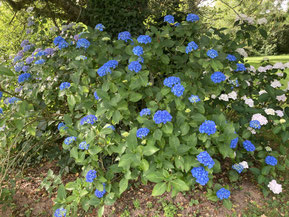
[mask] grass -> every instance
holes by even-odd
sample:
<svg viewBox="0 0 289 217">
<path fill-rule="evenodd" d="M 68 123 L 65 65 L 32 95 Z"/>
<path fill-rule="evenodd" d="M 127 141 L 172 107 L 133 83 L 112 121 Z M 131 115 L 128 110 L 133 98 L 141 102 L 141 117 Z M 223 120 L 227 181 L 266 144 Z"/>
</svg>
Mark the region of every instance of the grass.
<svg viewBox="0 0 289 217">
<path fill-rule="evenodd" d="M 277 56 L 265 56 L 251 57 L 245 58 L 246 62 L 247 60 L 249 64 L 253 66 L 257 69 L 260 65 L 261 67 L 261 61 L 265 59 L 263 58 L 268 58 L 270 62 L 270 64 L 274 64 L 280 62 L 284 63 L 282 64 L 289 62 L 289 55 L 279 55 Z M 287 84 L 289 81 L 289 68 L 288 68 L 283 72 L 286 72 L 288 76 L 286 76 L 288 77 L 280 82 L 284 85 L 284 88 L 287 88 Z"/>
</svg>

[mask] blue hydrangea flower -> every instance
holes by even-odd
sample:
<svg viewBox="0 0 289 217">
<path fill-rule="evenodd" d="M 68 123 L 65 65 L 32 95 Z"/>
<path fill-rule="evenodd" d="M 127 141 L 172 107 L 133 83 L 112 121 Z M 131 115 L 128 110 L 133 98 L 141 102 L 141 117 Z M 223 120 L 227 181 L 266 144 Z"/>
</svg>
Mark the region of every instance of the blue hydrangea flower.
<svg viewBox="0 0 289 217">
<path fill-rule="evenodd" d="M 246 69 L 245 65 L 241 63 L 237 63 L 236 66 L 237 64 L 237 69 L 235 71 L 237 72 L 242 71 L 246 71 Z"/>
<path fill-rule="evenodd" d="M 240 174 L 243 170 L 245 168 L 240 164 L 235 164 L 231 167 L 234 169 Z"/>
<path fill-rule="evenodd" d="M 65 40 L 58 45 L 59 50 L 60 50 L 69 46 L 69 45 Z"/>
<path fill-rule="evenodd" d="M 19 101 L 21 100 L 16 97 L 8 97 L 10 98 L 6 98 L 4 101 L 4 102 L 7 106 L 7 104 L 12 104 L 18 101 Z"/>
<path fill-rule="evenodd" d="M 22 71 L 25 72 L 27 72 L 29 70 L 29 66 L 26 65 L 22 67 Z"/>
<path fill-rule="evenodd" d="M 79 149 L 86 150 L 88 150 L 89 146 L 90 145 L 85 142 L 87 141 L 84 141 L 79 144 Z"/>
<path fill-rule="evenodd" d="M 174 95 L 178 97 L 182 96 L 185 89 L 180 83 L 176 83 L 178 84 L 175 84 L 171 90 L 171 91 Z"/>
<path fill-rule="evenodd" d="M 205 120 L 207 121 L 203 122 L 199 128 L 199 132 L 202 133 L 206 133 L 208 135 L 214 134 L 216 131 L 216 126 L 215 122 L 210 120 Z"/>
<path fill-rule="evenodd" d="M 198 45 L 193 41 L 192 41 L 190 42 L 189 42 L 186 48 L 186 52 L 187 54 L 191 52 L 193 50 L 197 50 L 198 49 Z"/>
<path fill-rule="evenodd" d="M 97 70 L 98 75 L 102 77 L 103 76 L 109 73 L 111 74 L 111 68 L 115 69 L 116 67 L 117 65 L 118 67 L 118 61 L 114 60 L 110 60 L 107 62 Z"/>
<path fill-rule="evenodd" d="M 74 140 L 75 142 L 77 138 L 73 136 L 69 137 L 67 137 L 64 141 L 64 142 L 66 145 L 70 145 Z"/>
<path fill-rule="evenodd" d="M 89 183 L 93 182 L 93 180 L 97 177 L 96 173 L 98 173 L 94 170 L 89 170 L 86 175 L 86 182 L 91 182 Z"/>
<path fill-rule="evenodd" d="M 94 94 L 95 99 L 98 100 L 101 98 L 97 95 L 97 91 L 95 91 Z"/>
<path fill-rule="evenodd" d="M 15 63 L 23 58 L 23 56 L 18 56 L 18 55 L 14 57 L 13 63 Z"/>
<path fill-rule="evenodd" d="M 150 41 L 152 41 L 150 36 L 146 35 L 140 35 L 137 39 L 138 42 L 142 44 L 147 44 L 152 42 Z"/>
<path fill-rule="evenodd" d="M 229 83 L 235 85 L 233 86 L 239 87 L 238 79 L 234 80 L 229 80 Z"/>
<path fill-rule="evenodd" d="M 246 140 L 243 142 L 243 147 L 249 152 L 251 152 L 255 150 L 255 146 L 250 142 L 252 141 Z"/>
<path fill-rule="evenodd" d="M 172 119 L 172 117 L 168 111 L 164 110 L 158 110 L 155 114 L 153 118 L 153 120 L 154 120 L 156 124 L 160 124 L 162 123 L 166 124 L 166 123 L 171 121 Z"/>
<path fill-rule="evenodd" d="M 44 50 L 45 56 L 52 55 L 54 53 L 54 49 L 52 48 L 47 48 Z"/>
<path fill-rule="evenodd" d="M 54 39 L 53 44 L 54 42 L 55 46 L 57 46 L 62 43 L 65 42 L 65 39 L 60 36 L 58 36 Z"/>
<path fill-rule="evenodd" d="M 23 58 L 24 53 L 23 49 L 22 51 L 21 49 L 17 54 L 18 56 L 22 56 Z"/>
<path fill-rule="evenodd" d="M 217 196 L 220 200 L 227 199 L 230 197 L 230 191 L 224 188 L 222 188 L 218 190 L 216 194 Z"/>
<path fill-rule="evenodd" d="M 138 61 L 134 61 L 130 62 L 130 64 L 128 65 L 128 69 L 131 71 L 135 71 L 137 73 L 141 70 L 142 66 Z"/>
<path fill-rule="evenodd" d="M 200 101 L 200 100 L 199 96 L 195 95 L 192 95 L 188 98 L 191 103 L 195 103 Z"/>
<path fill-rule="evenodd" d="M 61 89 L 59 90 L 63 90 L 70 87 L 72 85 L 68 82 L 62 82 L 59 88 Z"/>
<path fill-rule="evenodd" d="M 95 191 L 95 196 L 99 198 L 102 198 L 105 194 L 106 192 L 105 187 L 105 183 L 103 183 L 103 191 L 99 191 L 97 188 Z"/>
<path fill-rule="evenodd" d="M 181 25 L 179 22 L 178 22 L 173 25 L 176 27 L 177 27 Z"/>
<path fill-rule="evenodd" d="M 40 59 L 36 61 L 35 64 L 44 64 L 45 62 L 45 60 L 44 59 Z"/>
<path fill-rule="evenodd" d="M 29 45 L 29 40 L 26 40 L 26 39 L 22 41 L 20 46 L 23 47 L 27 45 L 28 43 Z"/>
<path fill-rule="evenodd" d="M 30 50 L 31 49 L 31 45 L 26 45 L 23 47 L 23 51 L 26 52 Z"/>
<path fill-rule="evenodd" d="M 133 41 L 132 40 L 131 35 L 128 31 L 123 31 L 125 32 L 120 32 L 118 35 L 118 40 L 122 40 L 126 42 L 129 40 Z"/>
<path fill-rule="evenodd" d="M 254 129 L 260 129 L 261 127 L 261 125 L 259 121 L 257 120 L 253 120 L 251 121 L 250 122 L 250 127 Z"/>
<path fill-rule="evenodd" d="M 180 79 L 181 78 L 172 76 L 167 78 L 166 78 L 163 83 L 165 86 L 172 88 L 173 86 L 174 85 L 180 83 Z"/>
<path fill-rule="evenodd" d="M 83 55 L 78 55 L 80 56 L 76 57 L 76 60 L 86 60 L 87 58 L 87 57 Z"/>
<path fill-rule="evenodd" d="M 86 39 L 84 38 L 82 38 L 78 40 L 76 44 L 76 48 L 81 48 L 82 47 L 86 49 L 90 46 L 90 42 Z"/>
<path fill-rule="evenodd" d="M 238 137 L 232 140 L 231 141 L 230 147 L 233 149 L 237 147 L 238 141 Z"/>
<path fill-rule="evenodd" d="M 140 115 L 141 116 L 143 116 L 146 115 L 144 116 L 149 115 L 151 114 L 151 110 L 147 108 L 145 108 L 141 110 Z"/>
<path fill-rule="evenodd" d="M 140 56 L 139 56 L 137 60 L 138 62 L 143 63 L 144 62 L 144 58 Z"/>
<path fill-rule="evenodd" d="M 24 62 L 20 62 L 16 63 L 16 65 L 14 67 L 14 68 L 16 72 L 20 72 L 22 69 L 24 65 Z"/>
<path fill-rule="evenodd" d="M 3 114 L 3 110 L 4 109 L 0 108 L 0 114 Z"/>
<path fill-rule="evenodd" d="M 200 163 L 206 165 L 204 166 L 208 166 L 208 168 L 212 168 L 213 167 L 215 163 L 213 159 L 211 157 L 207 151 L 205 151 L 201 152 L 198 156 L 197 154 L 197 159 Z"/>
<path fill-rule="evenodd" d="M 147 136 L 150 131 L 148 128 L 141 128 L 137 130 L 136 135 L 137 137 L 142 139 L 142 138 Z"/>
<path fill-rule="evenodd" d="M 80 122 L 81 125 L 83 125 L 87 123 L 92 125 L 97 121 L 97 117 L 94 115 L 88 115 L 84 117 L 83 117 Z"/>
<path fill-rule="evenodd" d="M 62 208 L 59 208 L 58 210 L 57 208 L 54 214 L 54 217 L 65 217 L 66 215 L 66 209 Z"/>
<path fill-rule="evenodd" d="M 105 128 L 109 128 L 114 131 L 115 129 L 116 128 L 112 125 L 110 125 Z"/>
<path fill-rule="evenodd" d="M 278 162 L 278 161 L 275 157 L 271 156 L 267 156 L 265 159 L 265 163 L 268 165 L 276 166 Z"/>
<path fill-rule="evenodd" d="M 232 61 L 236 61 L 237 59 L 234 55 L 228 54 L 226 58 L 227 60 Z"/>
<path fill-rule="evenodd" d="M 135 55 L 140 56 L 143 54 L 143 48 L 141 46 L 137 46 L 132 49 L 134 50 L 132 50 Z"/>
<path fill-rule="evenodd" d="M 20 75 L 19 75 L 18 79 L 18 83 L 21 83 L 27 80 L 31 77 L 31 74 L 29 73 L 24 73 Z"/>
<path fill-rule="evenodd" d="M 62 122 L 58 124 L 58 128 L 59 132 L 61 130 L 65 130 L 69 128 L 67 127 L 66 127 L 65 123 Z"/>
<path fill-rule="evenodd" d="M 167 23 L 173 24 L 174 22 L 174 17 L 171 15 L 166 15 L 164 18 L 164 22 L 169 22 Z"/>
<path fill-rule="evenodd" d="M 193 177 L 196 178 L 196 182 L 202 185 L 206 185 L 209 180 L 208 176 L 208 172 L 206 171 L 204 167 L 200 166 L 201 167 L 194 167 L 191 171 Z"/>
<path fill-rule="evenodd" d="M 34 61 L 34 57 L 27 57 L 26 60 L 26 64 L 30 64 Z"/>
<path fill-rule="evenodd" d="M 195 14 L 191 14 L 191 13 L 187 15 L 186 20 L 186 21 L 190 22 L 194 22 L 199 21 L 199 16 Z"/>
<path fill-rule="evenodd" d="M 215 83 L 221 83 L 221 82 L 226 80 L 226 77 L 222 72 L 218 71 L 216 72 L 214 72 L 211 76 L 211 80 Z"/>
<path fill-rule="evenodd" d="M 42 50 L 40 50 L 33 56 L 38 57 L 45 56 L 45 52 Z"/>
<path fill-rule="evenodd" d="M 3 92 L 0 91 L 0 100 L 3 96 Z"/>
<path fill-rule="evenodd" d="M 102 24 L 98 24 L 95 26 L 95 30 L 103 31 L 105 28 L 106 27 Z"/>
<path fill-rule="evenodd" d="M 217 57 L 218 56 L 218 52 L 216 51 L 217 50 L 211 49 L 207 51 L 207 56 L 213 59 Z"/>
</svg>

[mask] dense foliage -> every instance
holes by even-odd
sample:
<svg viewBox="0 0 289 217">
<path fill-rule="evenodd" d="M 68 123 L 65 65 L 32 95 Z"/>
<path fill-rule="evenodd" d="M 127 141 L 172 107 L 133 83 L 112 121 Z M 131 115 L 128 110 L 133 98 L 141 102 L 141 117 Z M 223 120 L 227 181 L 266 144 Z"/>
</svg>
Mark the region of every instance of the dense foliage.
<svg viewBox="0 0 289 217">
<path fill-rule="evenodd" d="M 235 23 L 239 30 L 234 39 L 223 33 L 224 29 L 204 28 L 198 16 L 194 14 L 188 14 L 185 21 L 178 20 L 171 16 L 165 16 L 166 25 L 161 28 L 152 27 L 145 34 L 134 38 L 127 30 L 118 34 L 118 40 L 113 39 L 104 31 L 106 27 L 101 24 L 80 33 L 76 25 L 55 38 L 50 48 L 44 47 L 34 49 L 27 39 L 21 43 L 23 50 L 16 55 L 8 67 L 1 66 L 1 76 L 0 89 L 3 94 L 1 102 L 1 153 L 13 152 L 20 153 L 31 141 L 50 142 L 61 137 L 63 142 L 62 148 L 78 166 L 81 176 L 65 185 L 60 185 L 55 203 L 55 216 L 76 215 L 80 207 L 87 212 L 91 206 L 99 207 L 99 215 L 103 214 L 103 204 L 112 204 L 128 187 L 131 180 L 138 180 L 143 183 L 154 182 L 155 186 L 152 193 L 155 197 L 166 192 L 172 192 L 173 197 L 179 192 L 188 191 L 200 184 L 207 187 L 209 199 L 213 201 L 223 200 L 226 207 L 231 208 L 229 185 L 223 186 L 215 177 L 222 172 L 226 172 L 232 182 L 238 180 L 243 170 L 248 169 L 255 175 L 265 195 L 269 193 L 267 185 L 275 193 L 280 193 L 280 185 L 276 183 L 276 169 L 283 170 L 289 162 L 284 155 L 284 147 L 289 137 L 289 109 L 286 105 L 288 90 L 281 90 L 279 80 L 286 77 L 281 71 L 289 65 L 270 65 L 264 61 L 264 66 L 257 70 L 245 63 L 243 58 L 245 42 L 251 43 L 249 31 L 258 29 L 245 22 Z M 269 133 L 281 139 L 278 147 L 262 135 Z"/>
</svg>

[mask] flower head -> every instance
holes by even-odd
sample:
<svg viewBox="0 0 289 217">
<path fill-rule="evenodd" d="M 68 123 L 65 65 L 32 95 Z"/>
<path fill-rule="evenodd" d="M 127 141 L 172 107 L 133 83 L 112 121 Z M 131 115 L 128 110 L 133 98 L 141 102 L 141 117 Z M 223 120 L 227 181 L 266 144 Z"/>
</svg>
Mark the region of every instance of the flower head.
<svg viewBox="0 0 289 217">
<path fill-rule="evenodd" d="M 88 115 L 84 117 L 80 120 L 80 124 L 82 125 L 87 124 L 91 124 L 92 125 L 97 121 L 97 117 L 94 115 Z"/>
<path fill-rule="evenodd" d="M 105 187 L 105 183 L 103 183 L 103 191 L 99 191 L 97 188 L 95 191 L 95 196 L 99 198 L 102 198 L 106 192 Z"/>
<path fill-rule="evenodd" d="M 238 141 L 238 137 L 232 140 L 231 141 L 230 147 L 233 149 L 237 147 Z"/>
<path fill-rule="evenodd" d="M 111 68 L 115 69 L 116 67 L 117 65 L 118 67 L 118 61 L 116 60 L 110 60 L 107 62 L 97 70 L 98 75 L 102 77 L 103 76 L 109 73 L 111 74 Z"/>
<path fill-rule="evenodd" d="M 45 62 L 45 60 L 44 59 L 40 59 L 36 61 L 35 64 L 44 64 Z"/>
<path fill-rule="evenodd" d="M 186 48 L 186 52 L 187 54 L 191 52 L 193 50 L 197 50 L 198 49 L 198 45 L 193 41 L 192 41 L 190 42 L 189 42 Z"/>
<path fill-rule="evenodd" d="M 147 35 L 140 35 L 137 39 L 138 42 L 142 44 L 146 44 L 151 43 L 151 37 Z"/>
<path fill-rule="evenodd" d="M 207 56 L 213 59 L 217 57 L 218 57 L 218 52 L 216 51 L 217 50 L 211 49 L 207 51 Z"/>
<path fill-rule="evenodd" d="M 133 40 L 131 38 L 131 34 L 127 31 L 123 31 L 125 32 L 120 32 L 118 35 L 118 40 L 122 40 L 126 42 L 129 40 Z"/>
<path fill-rule="evenodd" d="M 255 150 L 255 146 L 253 145 L 251 141 L 247 140 L 246 139 L 243 143 L 243 147 L 249 152 L 251 152 Z"/>
<path fill-rule="evenodd" d="M 182 96 L 185 89 L 180 83 L 176 83 L 178 84 L 175 84 L 171 90 L 171 91 L 174 95 L 178 97 Z"/>
<path fill-rule="evenodd" d="M 204 167 L 200 166 L 201 167 L 194 167 L 191 171 L 193 177 L 196 178 L 196 182 L 202 185 L 206 185 L 209 180 L 208 176 L 208 172 L 206 171 Z"/>
<path fill-rule="evenodd" d="M 190 22 L 194 22 L 199 21 L 199 16 L 195 14 L 191 14 L 191 13 L 187 15 L 186 20 L 186 21 Z"/>
<path fill-rule="evenodd" d="M 251 121 L 250 122 L 250 127 L 254 129 L 260 129 L 261 127 L 261 125 L 259 121 L 257 120 L 253 120 Z"/>
<path fill-rule="evenodd" d="M 89 183 L 93 182 L 93 180 L 97 177 L 96 173 L 98 173 L 94 170 L 89 170 L 86 175 L 86 182 L 91 182 Z"/>
<path fill-rule="evenodd" d="M 68 82 L 62 82 L 59 88 L 61 89 L 59 90 L 63 90 L 68 88 L 72 85 Z"/>
<path fill-rule="evenodd" d="M 277 183 L 276 180 L 271 180 L 268 185 L 269 189 L 275 194 L 278 194 L 282 192 L 282 185 Z"/>
<path fill-rule="evenodd" d="M 106 27 L 102 24 L 98 24 L 95 26 L 95 30 L 103 31 L 105 28 Z"/>
<path fill-rule="evenodd" d="M 174 22 L 174 17 L 171 15 L 166 15 L 164 18 L 164 22 L 169 22 L 167 23 L 173 24 Z"/>
<path fill-rule="evenodd" d="M 29 73 L 24 73 L 20 75 L 19 75 L 18 79 L 18 83 L 22 83 L 27 80 L 31 77 L 31 74 Z"/>
<path fill-rule="evenodd" d="M 137 137 L 142 139 L 142 138 L 147 136 L 150 131 L 148 128 L 141 128 L 137 130 L 136 135 Z"/>
<path fill-rule="evenodd" d="M 151 110 L 147 108 L 145 108 L 141 110 L 140 115 L 141 116 L 143 116 L 146 115 L 144 116 L 149 115 L 151 114 Z"/>
<path fill-rule="evenodd" d="M 230 191 L 224 188 L 222 188 L 218 190 L 216 194 L 217 196 L 220 200 L 227 199 L 230 197 Z"/>
<path fill-rule="evenodd" d="M 236 61 L 237 59 L 234 55 L 228 54 L 226 58 L 227 60 L 232 61 Z"/>
<path fill-rule="evenodd" d="M 86 49 L 90 46 L 90 42 L 86 39 L 84 38 L 82 38 L 78 40 L 76 44 L 76 48 L 81 48 L 82 47 Z"/>
<path fill-rule="evenodd" d="M 84 141 L 79 144 L 79 149 L 86 150 L 88 150 L 89 146 L 90 145 L 85 142 L 87 141 Z"/>
<path fill-rule="evenodd" d="M 94 94 L 95 99 L 98 100 L 101 98 L 97 95 L 97 91 L 95 91 Z"/>
<path fill-rule="evenodd" d="M 58 210 L 57 208 L 54 214 L 54 217 L 65 217 L 66 215 L 66 209 L 62 208 L 59 208 Z"/>
<path fill-rule="evenodd" d="M 181 78 L 172 76 L 167 78 L 166 78 L 163 83 L 165 86 L 172 88 L 173 86 L 174 85 L 180 83 L 180 79 Z"/>
<path fill-rule="evenodd" d="M 214 72 L 211 76 L 211 80 L 215 83 L 221 83 L 221 82 L 226 80 L 226 77 L 222 72 L 218 71 L 216 72 Z"/>
<path fill-rule="evenodd" d="M 60 36 L 57 36 L 54 40 L 53 42 L 55 45 L 56 46 L 60 45 L 61 43 L 65 42 L 65 39 Z"/>
<path fill-rule="evenodd" d="M 265 159 L 265 163 L 269 165 L 276 166 L 278 162 L 278 161 L 275 157 L 271 156 L 267 156 Z"/>
<path fill-rule="evenodd" d="M 198 156 L 197 154 L 197 159 L 200 163 L 206 165 L 204 166 L 208 166 L 208 168 L 212 168 L 213 167 L 215 163 L 213 159 L 211 157 L 207 151 L 205 151 L 201 152 Z"/>
<path fill-rule="evenodd" d="M 245 168 L 240 164 L 235 164 L 231 167 L 234 169 L 240 174 L 243 170 Z"/>
<path fill-rule="evenodd" d="M 191 103 L 195 103 L 200 101 L 200 100 L 199 96 L 195 95 L 191 95 L 189 98 L 189 100 Z"/>
<path fill-rule="evenodd" d="M 30 64 L 34 61 L 34 57 L 30 57 L 32 56 L 28 57 L 27 57 L 25 61 L 26 61 L 26 64 Z"/>
<path fill-rule="evenodd" d="M 209 135 L 214 134 L 216 131 L 216 126 L 215 122 L 210 120 L 205 120 L 207 121 L 203 122 L 199 128 L 199 132 L 201 133 L 205 133 Z"/>
<path fill-rule="evenodd" d="M 246 71 L 247 70 L 244 64 L 240 63 L 235 64 L 237 65 L 237 69 L 235 71 L 237 72 L 242 71 Z"/>
<path fill-rule="evenodd" d="M 137 46 L 132 49 L 134 50 L 132 50 L 135 55 L 140 56 L 143 54 L 143 48 L 141 46 Z"/>
<path fill-rule="evenodd" d="M 128 65 L 128 69 L 131 71 L 133 71 L 137 73 L 141 70 L 142 66 L 138 61 L 134 61 L 130 62 L 130 64 Z"/>
<path fill-rule="evenodd" d="M 64 142 L 66 145 L 70 145 L 73 141 L 76 141 L 76 137 L 72 136 L 71 137 L 67 137 L 64 141 Z"/>
<path fill-rule="evenodd" d="M 65 130 L 69 128 L 67 127 L 66 127 L 65 123 L 62 122 L 58 124 L 58 128 L 59 132 L 61 130 Z"/>
<path fill-rule="evenodd" d="M 171 121 L 172 119 L 172 117 L 168 111 L 164 110 L 158 110 L 155 114 L 153 118 L 153 120 L 154 120 L 156 124 L 160 124 L 162 123 L 166 124 L 166 123 Z"/>
<path fill-rule="evenodd" d="M 258 113 L 253 115 L 251 120 L 258 120 L 261 126 L 262 125 L 266 125 L 268 122 L 267 118 L 264 116 Z"/>
</svg>

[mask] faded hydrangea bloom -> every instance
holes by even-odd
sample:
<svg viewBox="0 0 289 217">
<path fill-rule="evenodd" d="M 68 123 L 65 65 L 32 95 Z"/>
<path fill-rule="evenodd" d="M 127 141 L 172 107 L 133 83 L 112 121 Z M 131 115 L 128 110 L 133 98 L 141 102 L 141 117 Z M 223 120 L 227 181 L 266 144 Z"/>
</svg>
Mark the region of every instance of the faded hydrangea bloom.
<svg viewBox="0 0 289 217">
<path fill-rule="evenodd" d="M 280 81 L 279 81 L 275 79 L 273 80 L 275 81 L 271 82 L 271 86 L 274 88 L 281 87 L 281 85 Z"/>
<path fill-rule="evenodd" d="M 277 110 L 274 112 L 278 115 L 276 116 L 283 117 L 284 115 L 283 111 L 279 110 Z"/>
<path fill-rule="evenodd" d="M 248 55 L 244 48 L 240 48 L 236 49 L 236 51 L 237 52 L 241 55 L 246 58 L 247 56 L 248 58 Z"/>
<path fill-rule="evenodd" d="M 229 101 L 229 98 L 227 94 L 222 94 L 219 96 L 219 100 L 228 101 Z"/>
<path fill-rule="evenodd" d="M 259 121 L 261 125 L 266 125 L 268 122 L 267 118 L 261 114 L 259 113 L 253 115 L 251 120 L 258 120 Z"/>
<path fill-rule="evenodd" d="M 282 185 L 277 183 L 276 180 L 274 180 L 274 179 L 270 181 L 268 185 L 269 189 L 275 194 L 278 194 L 282 192 Z"/>
<path fill-rule="evenodd" d="M 238 99 L 237 98 L 237 93 L 234 91 L 233 91 L 229 93 L 228 96 L 230 98 L 234 100 Z"/>
<path fill-rule="evenodd" d="M 281 95 L 276 97 L 276 98 L 278 101 L 282 101 L 285 102 L 287 98 L 285 94 Z"/>
<path fill-rule="evenodd" d="M 264 110 L 267 115 L 275 115 L 275 110 L 270 108 Z"/>
<path fill-rule="evenodd" d="M 245 161 L 238 163 L 243 166 L 244 169 L 248 169 L 249 167 L 247 162 Z"/>
</svg>

